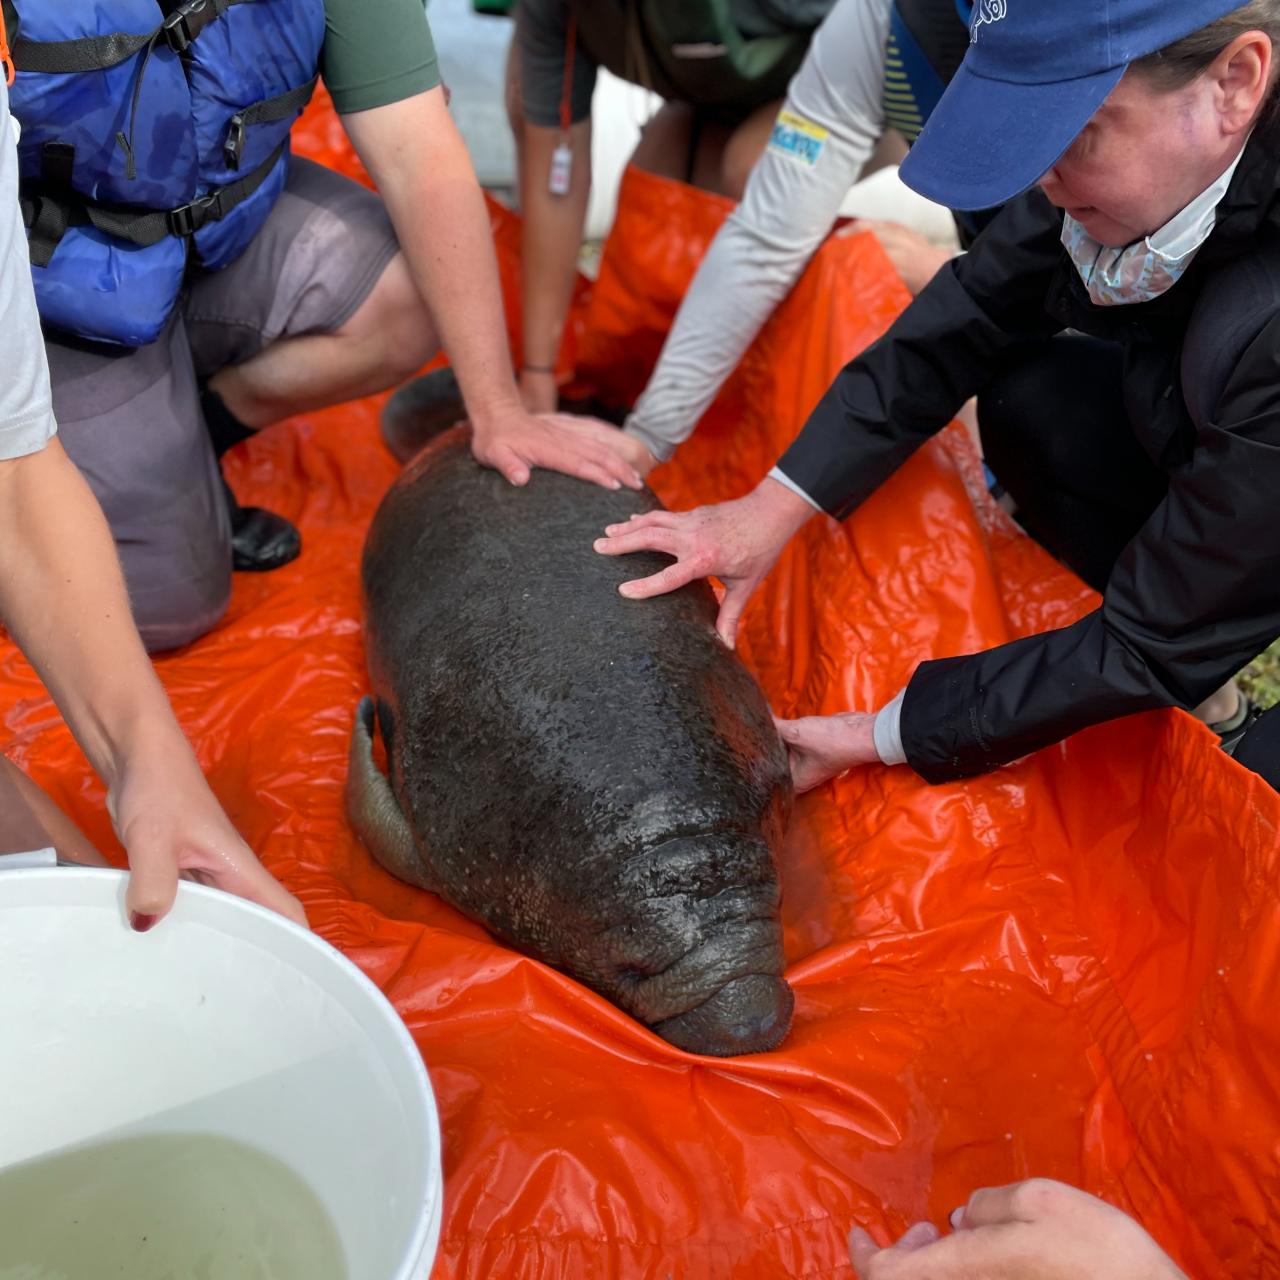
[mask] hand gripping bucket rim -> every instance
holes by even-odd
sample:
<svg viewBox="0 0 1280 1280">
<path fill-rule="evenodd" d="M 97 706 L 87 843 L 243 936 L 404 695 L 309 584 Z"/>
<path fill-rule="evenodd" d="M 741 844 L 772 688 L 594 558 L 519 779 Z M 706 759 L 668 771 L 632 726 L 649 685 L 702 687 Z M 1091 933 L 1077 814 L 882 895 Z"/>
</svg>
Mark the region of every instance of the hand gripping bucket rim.
<svg viewBox="0 0 1280 1280">
<path fill-rule="evenodd" d="M 19 1116 L 0 1139 L 0 1169 L 82 1144 L 98 1136 L 137 1129 L 165 1131 L 173 1118 L 194 1112 L 203 1118 L 193 1128 L 226 1133 L 279 1157 L 306 1176 L 340 1230 L 353 1280 L 425 1280 L 436 1252 L 443 1213 L 440 1128 L 435 1100 L 421 1054 L 396 1010 L 362 971 L 318 936 L 253 903 L 183 881 L 172 914 L 148 935 L 133 934 L 124 920 L 125 873 L 96 867 L 0 869 L 0 986 L 58 988 L 55 1000 L 29 998 L 24 1013 L 5 1020 L 13 1036 L 0 1071 L 0 1087 L 7 1091 L 49 1078 L 58 1080 L 56 1107 L 27 1106 L 28 1130 Z M 375 1171 L 394 1147 L 408 1188 L 366 1189 L 369 1173 L 358 1168 L 368 1146 Z M 404 1242 L 378 1240 L 382 1253 L 373 1268 L 353 1245 L 364 1232 L 379 1236 L 391 1229 Z M 150 1017 L 157 1025 L 141 1056 L 120 1021 L 143 1026 Z M 357 1085 L 329 1108 L 316 1108 L 312 1099 L 344 1079 Z M 86 1051 L 71 1038 L 79 1034 L 99 1043 L 86 1053 L 92 1071 L 67 1071 L 66 1060 Z M 92 1077 L 87 1109 L 62 1097 L 84 1076 Z M 367 1196 L 367 1225 L 345 1201 L 348 1186 Z M 332 1149 L 355 1130 L 351 1164 L 332 1159 Z M 93 969 L 76 966 L 75 948 L 93 956 Z M 154 976 L 154 989 L 139 999 L 137 990 Z M 33 1034 L 24 1037 L 18 1017 L 27 1016 Z M 302 1134 L 296 1160 L 289 1145 Z M 189 1069 L 211 1078 L 188 1080 Z M 231 1072 L 230 1085 L 214 1076 Z M 280 1119 L 279 1136 L 267 1132 Z"/>
</svg>

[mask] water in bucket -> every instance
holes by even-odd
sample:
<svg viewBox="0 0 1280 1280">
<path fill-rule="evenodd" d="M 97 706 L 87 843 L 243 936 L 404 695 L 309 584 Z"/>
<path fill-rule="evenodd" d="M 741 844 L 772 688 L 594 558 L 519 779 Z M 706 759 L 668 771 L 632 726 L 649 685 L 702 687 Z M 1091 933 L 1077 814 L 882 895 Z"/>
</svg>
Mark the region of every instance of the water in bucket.
<svg viewBox="0 0 1280 1280">
<path fill-rule="evenodd" d="M 131 1280 L 164 1280 L 176 1276 L 199 1276 L 203 1280 L 349 1280 L 342 1247 L 333 1220 L 309 1185 L 284 1163 L 245 1144 L 208 1133 L 135 1135 L 77 1148 L 0 1171 L 0 1280 L 62 1280 L 66 1278 L 127 1276 Z"/>
<path fill-rule="evenodd" d="M 101 869 L 0 869 L 0 1182 L 0 1280 L 422 1280 L 431 1270 L 443 1203 L 438 1120 L 421 1056 L 399 1017 L 368 979 L 319 938 L 260 908 L 200 886 L 183 884 L 172 915 L 145 936 L 132 933 L 125 922 L 125 876 Z"/>
</svg>

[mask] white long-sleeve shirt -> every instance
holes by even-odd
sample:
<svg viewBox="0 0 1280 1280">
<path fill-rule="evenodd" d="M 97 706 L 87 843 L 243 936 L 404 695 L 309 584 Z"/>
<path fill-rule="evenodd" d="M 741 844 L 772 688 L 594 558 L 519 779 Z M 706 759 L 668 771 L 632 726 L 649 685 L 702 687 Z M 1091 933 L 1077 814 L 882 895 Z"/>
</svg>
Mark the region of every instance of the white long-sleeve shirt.
<svg viewBox="0 0 1280 1280">
<path fill-rule="evenodd" d="M 814 36 L 804 62 L 792 81 L 769 143 L 749 178 L 743 199 L 716 235 L 682 304 L 649 383 L 628 418 L 625 430 L 640 439 L 654 456 L 664 460 L 687 438 L 772 312 L 794 284 L 833 225 L 845 195 L 857 179 L 885 129 L 885 61 L 892 0 L 840 0 Z"/>
<path fill-rule="evenodd" d="M 856 182 L 886 127 L 884 103 L 886 49 L 892 0 L 840 0 L 813 38 L 807 57 L 791 83 L 768 146 L 752 172 L 742 200 L 715 237 L 680 308 L 657 365 L 625 426 L 659 459 L 667 459 L 690 434 L 775 308 L 791 289 L 831 229 L 848 189 Z M 877 714 L 874 730 L 876 751 L 884 764 L 905 763 L 900 734 L 901 693 Z M 773 476 L 817 507 L 811 498 L 775 469 Z"/>
<path fill-rule="evenodd" d="M 17 127 L 9 112 L 7 90 L 0 72 L 0 459 L 15 458 L 41 450 L 56 433 L 45 350 L 36 307 L 27 242 L 18 202 Z"/>
</svg>

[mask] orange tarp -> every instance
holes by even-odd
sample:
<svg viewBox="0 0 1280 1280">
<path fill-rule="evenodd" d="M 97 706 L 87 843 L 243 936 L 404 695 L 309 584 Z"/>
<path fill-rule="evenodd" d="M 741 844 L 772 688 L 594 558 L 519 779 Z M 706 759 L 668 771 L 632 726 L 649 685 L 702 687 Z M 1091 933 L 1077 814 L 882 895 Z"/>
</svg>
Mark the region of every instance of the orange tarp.
<svg viewBox="0 0 1280 1280">
<path fill-rule="evenodd" d="M 801 800 L 779 860 L 789 977 L 798 997 L 794 1029 L 779 1052 L 733 1060 L 697 1059 L 674 1049 L 565 976 L 501 947 L 442 903 L 381 873 L 354 839 L 341 816 L 348 733 L 365 680 L 357 576 L 363 533 L 396 468 L 377 440 L 377 400 L 298 418 L 255 439 L 230 460 L 236 489 L 300 522 L 306 548 L 299 562 L 269 576 L 238 575 L 230 615 L 210 637 L 158 663 L 178 713 L 230 814 L 267 864 L 304 901 L 315 929 L 357 962 L 396 1003 L 429 1065 L 443 1120 L 447 1205 L 437 1277 L 501 1279 L 850 1277 L 844 1235 L 855 1221 L 887 1236 L 920 1216 L 940 1222 L 977 1186 L 1045 1174 L 1083 1185 L 1136 1214 L 1197 1277 L 1280 1275 L 1280 1234 L 1272 1223 L 1280 1129 L 1278 798 L 1216 750 L 1209 733 L 1181 713 L 1147 714 L 1093 730 L 980 780 L 930 788 L 906 769 L 865 768 Z M 1077 617 L 1094 599 L 991 506 L 966 436 L 955 426 L 916 456 L 844 526 L 819 517 L 796 538 L 747 612 L 743 650 L 777 709 L 790 714 L 878 707 L 921 660 L 985 647 Z M 653 477 L 664 500 L 676 507 L 743 494 L 773 463 L 842 362 L 881 333 L 908 299 L 873 240 L 862 236 L 828 242 L 680 457 Z M 677 185 L 630 173 L 598 286 L 579 307 L 581 370 L 613 395 L 634 394 L 723 205 Z M 97 784 L 25 662 L 6 649 L 0 668 L 12 753 L 108 849 L 114 848 Z M 350 170 L 353 162 L 323 105 L 300 129 L 302 148 Z M 493 209 L 509 304 L 514 294 L 516 222 Z"/>
</svg>

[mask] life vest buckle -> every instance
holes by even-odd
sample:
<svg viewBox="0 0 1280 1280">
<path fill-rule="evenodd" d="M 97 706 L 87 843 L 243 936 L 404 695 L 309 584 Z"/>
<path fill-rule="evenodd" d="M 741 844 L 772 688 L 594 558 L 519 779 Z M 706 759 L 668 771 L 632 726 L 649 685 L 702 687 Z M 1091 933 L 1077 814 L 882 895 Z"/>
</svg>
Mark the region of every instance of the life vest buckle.
<svg viewBox="0 0 1280 1280">
<path fill-rule="evenodd" d="M 181 55 L 186 51 L 204 28 L 220 14 L 221 8 L 211 0 L 185 0 L 182 4 L 163 21 L 162 28 L 164 38 L 174 53 Z"/>
<path fill-rule="evenodd" d="M 223 216 L 222 199 L 222 188 L 203 197 L 168 212 L 169 230 L 174 237 L 188 238 L 194 235 L 209 222 L 218 220 Z"/>
<path fill-rule="evenodd" d="M 246 122 L 243 113 L 238 113 L 230 119 L 227 136 L 223 145 L 224 156 L 227 167 L 232 170 L 239 170 L 246 138 Z"/>
</svg>

